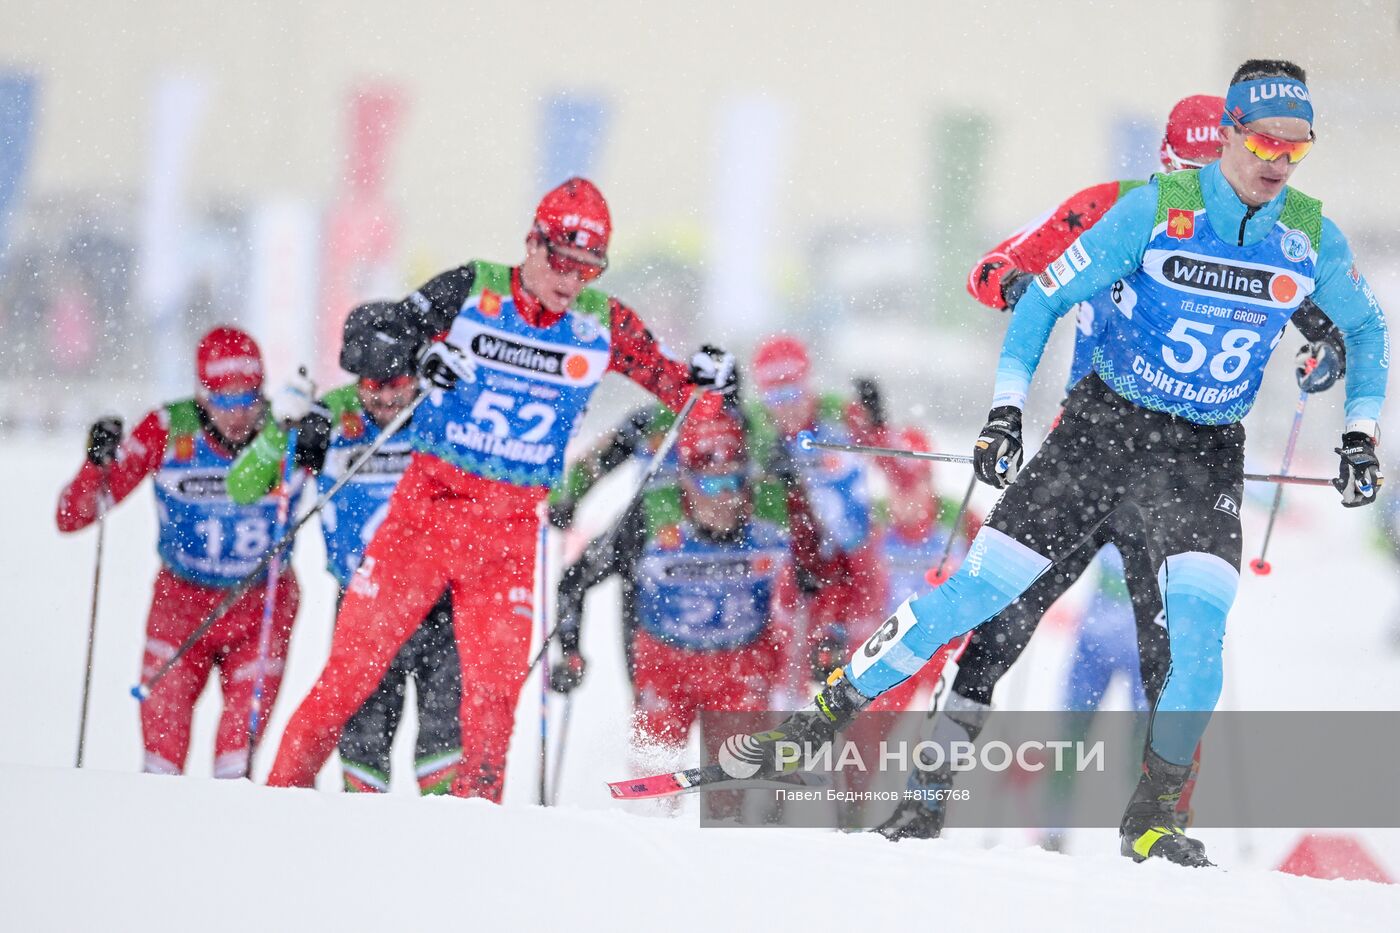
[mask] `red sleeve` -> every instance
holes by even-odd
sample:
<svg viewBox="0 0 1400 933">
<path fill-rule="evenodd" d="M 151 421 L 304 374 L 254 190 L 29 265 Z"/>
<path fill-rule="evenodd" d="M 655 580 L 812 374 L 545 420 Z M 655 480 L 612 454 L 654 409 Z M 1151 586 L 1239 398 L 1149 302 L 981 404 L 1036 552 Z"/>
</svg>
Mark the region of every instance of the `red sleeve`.
<svg viewBox="0 0 1400 933">
<path fill-rule="evenodd" d="M 797 579 L 806 581 L 813 586 L 821 577 L 824 566 L 820 553 L 820 532 L 804 491 L 799 485 L 788 489 L 787 496 L 788 521 L 791 543 L 790 547 Z"/>
<path fill-rule="evenodd" d="M 688 367 L 663 353 L 659 344 L 634 311 L 616 299 L 611 300 L 611 353 L 608 369 L 623 375 L 647 390 L 673 411 L 679 411 L 688 397 L 692 387 Z"/>
<path fill-rule="evenodd" d="M 164 408 L 148 414 L 118 448 L 116 460 L 105 468 L 100 468 L 85 459 L 77 475 L 61 492 L 56 513 L 56 522 L 60 532 L 72 532 L 83 528 L 94 522 L 103 509 L 102 494 L 105 473 L 105 487 L 113 505 L 122 501 L 151 473 L 159 466 L 168 439 L 168 424 Z"/>
<path fill-rule="evenodd" d="M 981 303 L 995 309 L 1005 309 L 1001 286 L 1006 275 L 1014 270 L 1037 275 L 1067 249 L 1082 232 L 1092 226 L 1116 203 L 1121 189 L 1119 182 L 1115 181 L 1083 189 L 1051 211 L 1023 227 L 979 259 L 970 272 L 967 284 L 968 292 Z"/>
</svg>

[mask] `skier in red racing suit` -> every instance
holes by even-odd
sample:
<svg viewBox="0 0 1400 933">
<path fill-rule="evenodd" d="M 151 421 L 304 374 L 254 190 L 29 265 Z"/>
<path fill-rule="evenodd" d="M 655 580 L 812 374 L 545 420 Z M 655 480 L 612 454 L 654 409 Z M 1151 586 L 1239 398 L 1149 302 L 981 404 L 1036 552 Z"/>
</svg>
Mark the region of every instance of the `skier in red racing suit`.
<svg viewBox="0 0 1400 933">
<path fill-rule="evenodd" d="M 563 473 L 565 447 L 582 418 L 590 395 L 606 372 L 620 372 L 678 410 L 694 388 L 733 391 L 733 358 L 710 347 L 696 354 L 689 367 L 668 357 L 629 306 L 585 285 L 603 273 L 612 222 L 603 196 L 590 182 L 575 177 L 547 194 L 537 209 L 524 261 L 514 268 L 476 260 L 437 276 L 397 306 L 405 340 L 423 346 L 419 372 L 433 386 L 412 420 L 413 455 L 382 523 L 344 595 L 326 668 L 287 726 L 268 783 L 277 786 L 311 786 L 349 717 L 371 695 L 396 653 L 444 590 L 451 586 L 455 634 L 462 671 L 461 718 L 463 758 L 452 793 L 500 802 L 518 692 L 527 673 L 538 506 Z"/>
</svg>

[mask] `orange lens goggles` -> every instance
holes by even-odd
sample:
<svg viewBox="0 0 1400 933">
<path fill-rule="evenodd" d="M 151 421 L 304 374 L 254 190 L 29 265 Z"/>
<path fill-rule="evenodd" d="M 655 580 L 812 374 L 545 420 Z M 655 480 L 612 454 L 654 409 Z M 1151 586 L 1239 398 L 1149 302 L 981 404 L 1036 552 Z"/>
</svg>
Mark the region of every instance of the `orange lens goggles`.
<svg viewBox="0 0 1400 933">
<path fill-rule="evenodd" d="M 1272 162 L 1286 156 L 1289 162 L 1295 164 L 1301 161 L 1309 152 L 1315 141 L 1315 135 L 1310 131 L 1308 139 L 1302 140 L 1287 140 L 1250 130 L 1230 113 L 1231 122 L 1243 133 L 1244 147 L 1262 161 Z"/>
<path fill-rule="evenodd" d="M 593 281 L 600 277 L 607 268 L 607 261 L 605 257 L 590 253 L 586 258 L 569 252 L 564 252 L 562 248 L 546 238 L 541 238 L 546 250 L 548 264 L 553 272 L 564 275 L 577 273 L 584 283 Z"/>
</svg>

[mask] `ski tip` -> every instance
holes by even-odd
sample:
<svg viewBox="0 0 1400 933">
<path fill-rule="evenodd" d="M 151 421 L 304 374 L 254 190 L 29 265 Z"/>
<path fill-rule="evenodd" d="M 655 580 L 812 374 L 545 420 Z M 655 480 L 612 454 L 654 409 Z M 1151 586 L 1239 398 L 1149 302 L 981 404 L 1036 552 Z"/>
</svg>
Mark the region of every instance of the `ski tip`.
<svg viewBox="0 0 1400 933">
<path fill-rule="evenodd" d="M 139 702 L 144 702 L 147 698 L 149 694 L 142 685 L 139 684 L 134 686 L 130 689 L 130 694 Z"/>
<path fill-rule="evenodd" d="M 1263 576 L 1270 574 L 1272 569 L 1271 563 L 1260 558 L 1257 558 L 1250 562 L 1250 569 L 1257 575 Z"/>
<path fill-rule="evenodd" d="M 685 789 L 687 785 L 678 779 L 675 774 L 663 774 L 654 776 L 607 783 L 613 799 L 633 800 L 672 795 Z"/>
<path fill-rule="evenodd" d="M 815 436 L 812 431 L 805 430 L 798 433 L 796 439 L 797 445 L 801 450 L 808 451 L 813 449 L 815 442 Z"/>
</svg>

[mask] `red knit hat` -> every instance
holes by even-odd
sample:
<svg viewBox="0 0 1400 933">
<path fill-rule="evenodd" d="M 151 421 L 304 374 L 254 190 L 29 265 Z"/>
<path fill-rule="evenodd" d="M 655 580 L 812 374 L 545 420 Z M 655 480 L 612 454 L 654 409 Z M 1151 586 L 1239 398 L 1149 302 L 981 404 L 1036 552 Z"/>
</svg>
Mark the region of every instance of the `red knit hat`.
<svg viewBox="0 0 1400 933">
<path fill-rule="evenodd" d="M 892 485 L 898 489 L 903 490 L 913 487 L 921 481 L 926 481 L 932 478 L 933 469 L 931 461 L 904 457 L 880 457 L 878 461 Z M 932 446 L 929 437 L 920 429 L 913 427 L 907 427 L 896 433 L 891 446 L 898 448 L 921 452 L 931 452 Z"/>
<path fill-rule="evenodd" d="M 201 339 L 196 352 L 197 375 L 201 385 L 212 392 L 229 393 L 253 391 L 261 388 L 264 375 L 263 363 L 259 347 L 252 337 L 240 329 L 225 326 L 213 329 Z"/>
<path fill-rule="evenodd" d="M 805 345 L 795 337 L 784 335 L 776 335 L 765 339 L 755 348 L 752 365 L 755 384 L 760 392 L 805 381 L 811 371 L 811 360 Z"/>
<path fill-rule="evenodd" d="M 534 220 L 534 230 L 552 242 L 578 247 L 605 256 L 611 233 L 611 217 L 606 201 L 597 187 L 586 179 L 575 177 L 569 179 L 545 195 L 538 205 Z"/>
<path fill-rule="evenodd" d="M 1186 168 L 1201 168 L 1220 159 L 1223 140 L 1219 131 L 1225 103 L 1224 98 L 1210 95 L 1195 95 L 1181 99 L 1170 111 L 1160 151 L 1161 162 L 1168 172 Z"/>
<path fill-rule="evenodd" d="M 727 413 L 720 412 L 708 417 L 693 417 L 683 426 L 678 443 L 678 457 L 683 468 L 696 469 L 717 465 L 742 465 L 748 461 L 743 427 L 736 418 Z"/>
</svg>

